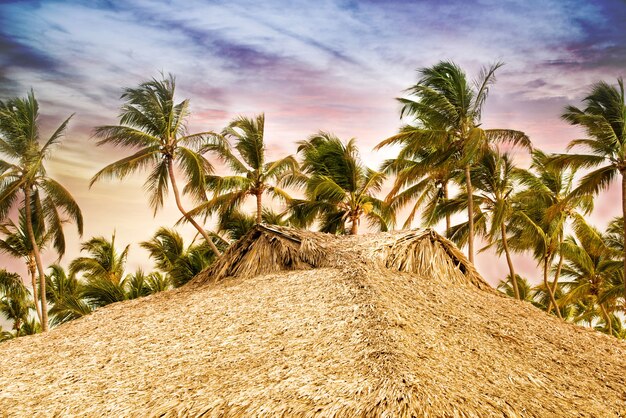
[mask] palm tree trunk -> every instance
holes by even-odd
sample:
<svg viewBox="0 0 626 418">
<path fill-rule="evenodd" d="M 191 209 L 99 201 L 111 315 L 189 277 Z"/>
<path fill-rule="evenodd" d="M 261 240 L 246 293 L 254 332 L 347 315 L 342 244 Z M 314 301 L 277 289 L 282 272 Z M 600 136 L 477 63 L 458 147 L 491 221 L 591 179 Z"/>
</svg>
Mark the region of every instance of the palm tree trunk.
<svg viewBox="0 0 626 418">
<path fill-rule="evenodd" d="M 465 167 L 466 185 L 467 192 L 468 198 L 468 225 L 469 229 L 468 238 L 468 257 L 469 261 L 473 264 L 474 260 L 474 218 L 473 195 L 473 191 L 471 182 L 470 171 L 470 166 L 468 163 Z"/>
<path fill-rule="evenodd" d="M 601 304 L 599 304 L 600 307 L 607 324 L 608 329 L 608 333 L 609 335 L 613 335 L 612 332 L 612 322 L 609 314 L 605 307 Z"/>
<path fill-rule="evenodd" d="M 171 158 L 168 158 L 167 165 L 171 184 L 177 206 L 182 215 L 190 222 L 203 237 L 214 253 L 218 257 L 222 254 L 210 238 L 204 229 L 185 211 L 182 205 L 179 192 L 175 178 L 172 161 Z"/>
<path fill-rule="evenodd" d="M 561 270 L 563 267 L 563 256 L 559 254 L 559 263 L 556 268 L 556 272 L 554 274 L 554 282 L 552 282 L 552 294 L 554 295 L 559 282 L 559 278 L 561 277 Z M 552 301 L 550 301 L 550 305 L 552 305 Z M 548 309 L 552 308 L 548 305 Z"/>
<path fill-rule="evenodd" d="M 451 221 L 451 217 L 450 213 L 447 212 L 445 218 L 446 216 L 446 237 L 450 238 L 449 237 L 450 235 Z M 448 183 L 447 181 L 444 181 L 442 186 L 443 190 L 444 198 L 446 201 L 449 198 Z"/>
<path fill-rule="evenodd" d="M 356 216 L 352 216 L 351 218 L 352 222 L 350 234 L 353 235 L 357 235 L 358 233 L 358 217 Z"/>
<path fill-rule="evenodd" d="M 561 271 L 562 270 L 563 258 L 562 254 L 559 254 L 559 260 L 555 274 L 554 280 L 552 286 L 552 294 L 555 294 L 558 285 L 558 281 L 560 277 Z M 559 248 L 562 246 L 563 242 L 563 235 L 562 233 L 559 239 Z M 551 306 L 547 307 L 550 311 Z M 550 304 L 552 303 L 551 301 Z"/>
<path fill-rule="evenodd" d="M 41 311 L 42 316 L 41 320 L 42 332 L 48 332 L 48 315 L 46 293 L 46 285 L 43 265 L 41 259 L 39 248 L 37 244 L 33 229 L 32 220 L 31 204 L 30 187 L 24 187 L 25 200 L 24 198 L 25 206 L 25 213 L 27 233 L 31 242 L 33 252 L 39 276 L 40 283 L 39 290 L 40 288 Z M 33 292 L 37 292 L 35 288 Z"/>
<path fill-rule="evenodd" d="M 35 306 L 38 319 L 40 324 L 43 323 L 41 307 L 39 303 L 39 299 L 37 293 L 36 266 L 34 260 L 34 256 L 31 251 L 31 255 L 29 255 L 27 266 L 31 277 L 31 283 L 33 291 L 33 299 Z"/>
<path fill-rule="evenodd" d="M 261 224 L 262 220 L 262 192 L 257 192 L 256 195 L 257 212 L 256 215 L 256 222 L 257 224 Z"/>
<path fill-rule="evenodd" d="M 503 248 L 505 253 L 507 262 L 509 269 L 513 287 L 515 298 L 519 300 L 521 299 L 513 264 L 511 258 L 507 239 L 505 222 L 501 222 L 501 231 Z"/>
<path fill-rule="evenodd" d="M 626 310 L 626 170 L 621 171 L 622 179 L 622 199 L 623 221 L 623 233 L 624 243 L 623 266 L 623 274 L 624 296 L 624 306 Z"/>
<path fill-rule="evenodd" d="M 554 292 L 553 294 L 552 289 L 549 285 L 548 281 L 548 277 L 549 257 L 546 255 L 544 259 L 543 273 L 544 285 L 549 295 L 550 301 L 547 312 L 550 314 L 552 306 L 554 306 L 557 316 L 562 320 L 562 316 L 559 309 L 555 299 Z"/>
</svg>

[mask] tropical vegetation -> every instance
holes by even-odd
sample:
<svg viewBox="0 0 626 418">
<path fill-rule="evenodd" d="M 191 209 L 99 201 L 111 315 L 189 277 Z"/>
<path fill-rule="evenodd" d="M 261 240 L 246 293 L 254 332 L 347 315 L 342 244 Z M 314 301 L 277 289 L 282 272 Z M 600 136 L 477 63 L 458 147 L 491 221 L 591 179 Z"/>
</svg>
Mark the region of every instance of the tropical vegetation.
<svg viewBox="0 0 626 418">
<path fill-rule="evenodd" d="M 123 179 L 136 172 L 147 172 L 148 205 L 155 215 L 166 203 L 166 195 L 171 191 L 182 222 L 190 223 L 197 233 L 190 242 L 173 226 L 163 226 L 139 245 L 153 263 L 151 270 L 127 271 L 127 260 L 133 246 L 116 243 L 116 235 L 91 237 L 82 242 L 80 256 L 63 263 L 66 245 L 63 225 L 72 221 L 82 233 L 82 212 L 69 191 L 47 174 L 47 161 L 62 151 L 56 148 L 71 118 L 65 119 L 45 142 L 39 137 L 39 107 L 32 90 L 25 99 L 13 98 L 0 102 L 0 253 L 24 264 L 29 284 L 17 273 L 0 269 L 0 316 L 11 325 L 0 330 L 0 341 L 46 330 L 89 314 L 106 305 L 153 294 L 186 284 L 257 224 L 286 225 L 337 234 L 358 234 L 365 222 L 370 230 L 394 229 L 403 216 L 402 228 L 422 227 L 441 228 L 449 239 L 468 250 L 468 259 L 473 260 L 476 244 L 483 244 L 479 251 L 505 257 L 508 272 L 497 287 L 503 293 L 563 319 L 621 338 L 626 338 L 625 229 L 623 216 L 610 220 L 604 231 L 588 223 L 594 197 L 621 176 L 623 211 L 626 215 L 626 110 L 623 81 L 619 78 L 616 86 L 603 81 L 592 85 L 582 108 L 567 106 L 562 119 L 584 130 L 586 138 L 572 140 L 568 148 L 580 152 L 551 154 L 535 148 L 521 130 L 482 127 L 484 106 L 500 63 L 486 67 L 473 83 L 459 65 L 447 61 L 419 70 L 418 82 L 407 89 L 407 97 L 401 98 L 400 119 L 405 123 L 397 133 L 381 141 L 376 149 L 395 146 L 398 154 L 372 169 L 362 161 L 356 139 L 343 141 L 331 132 L 320 131 L 299 142 L 296 155 L 276 156 L 267 147 L 265 115 L 237 116 L 221 131 L 187 132 L 190 100 L 176 100 L 175 77 L 163 76 L 123 90 L 119 123 L 94 128 L 98 146 L 122 147 L 130 154 L 100 169 L 91 180 L 91 185 L 107 178 Z M 534 259 L 540 272 L 537 277 L 520 277 L 514 256 Z M 517 152 L 530 157 L 528 167 L 518 166 Z M 58 256 L 45 270 L 41 254 Z M 195 205 L 188 210 L 182 202 L 185 195 Z M 205 226 L 213 220 L 213 231 Z"/>
</svg>

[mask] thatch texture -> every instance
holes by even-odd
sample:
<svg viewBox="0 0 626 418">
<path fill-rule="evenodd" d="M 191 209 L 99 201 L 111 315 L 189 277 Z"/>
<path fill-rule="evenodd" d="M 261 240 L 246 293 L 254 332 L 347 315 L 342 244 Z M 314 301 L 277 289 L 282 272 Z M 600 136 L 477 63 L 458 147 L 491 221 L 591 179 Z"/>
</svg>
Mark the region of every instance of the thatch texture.
<svg viewBox="0 0 626 418">
<path fill-rule="evenodd" d="M 246 237 L 223 257 L 218 281 L 205 276 L 183 288 L 142 299 L 115 304 L 45 334 L 0 344 L 0 409 L 10 416 L 153 416 L 416 417 L 613 417 L 626 415 L 626 346 L 613 338 L 557 320 L 526 303 L 516 301 L 479 289 L 485 284 L 456 250 L 434 234 L 413 232 L 338 238 L 283 229 L 256 231 L 256 239 Z M 442 251 L 450 257 L 449 267 L 419 265 L 426 260 L 414 252 L 421 248 L 443 263 Z M 274 247 L 279 254 L 269 254 L 272 266 L 254 267 L 252 259 Z M 256 267 L 272 273 L 253 276 Z M 470 275 L 465 283 L 455 271 Z M 437 276 L 445 270 L 455 278 Z"/>
</svg>

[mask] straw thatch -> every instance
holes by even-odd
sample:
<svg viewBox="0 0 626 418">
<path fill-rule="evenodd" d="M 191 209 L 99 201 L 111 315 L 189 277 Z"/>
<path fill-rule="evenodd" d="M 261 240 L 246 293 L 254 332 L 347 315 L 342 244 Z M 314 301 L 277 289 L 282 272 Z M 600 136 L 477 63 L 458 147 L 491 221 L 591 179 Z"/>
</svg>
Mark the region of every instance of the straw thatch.
<svg viewBox="0 0 626 418">
<path fill-rule="evenodd" d="M 626 348 L 622 341 L 560 321 L 526 303 L 504 298 L 487 289 L 484 281 L 450 243 L 431 232 L 408 232 L 339 238 L 281 228 L 259 227 L 229 250 L 209 274 L 203 274 L 184 288 L 110 306 L 42 335 L 27 337 L 0 344 L 0 409 L 8 416 L 221 416 L 346 417 L 616 417 L 626 415 Z"/>
</svg>

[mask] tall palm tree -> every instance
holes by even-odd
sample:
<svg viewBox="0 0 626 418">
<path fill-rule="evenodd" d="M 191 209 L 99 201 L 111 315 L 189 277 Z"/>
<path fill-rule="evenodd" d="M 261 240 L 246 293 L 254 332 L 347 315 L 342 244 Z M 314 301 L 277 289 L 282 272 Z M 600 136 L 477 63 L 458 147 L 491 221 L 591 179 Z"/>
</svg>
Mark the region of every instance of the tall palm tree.
<svg viewBox="0 0 626 418">
<path fill-rule="evenodd" d="M 345 144 L 337 137 L 328 133 L 321 132 L 300 143 L 298 151 L 303 157 L 302 169 L 307 175 L 305 183 L 305 200 L 294 199 L 290 202 L 291 222 L 297 226 L 308 227 L 317 220 L 321 220 L 321 231 L 334 233 L 346 231 L 346 224 L 350 225 L 349 233 L 354 235 L 358 233 L 358 227 L 362 218 L 367 219 L 371 225 L 376 225 L 382 230 L 387 230 L 388 226 L 396 221 L 390 206 L 385 202 L 373 196 L 380 191 L 386 176 L 363 165 L 359 158 L 358 150 L 354 138 Z M 297 181 L 303 181 L 301 176 Z"/>
<path fill-rule="evenodd" d="M 126 88 L 121 97 L 126 102 L 122 105 L 119 125 L 100 126 L 95 129 L 95 136 L 99 138 L 98 145 L 109 144 L 126 148 L 135 149 L 135 153 L 110 164 L 95 174 L 91 180 L 90 185 L 104 178 L 114 178 L 123 179 L 128 175 L 137 171 L 150 168 L 150 172 L 144 186 L 150 194 L 149 202 L 155 213 L 162 207 L 170 185 L 179 211 L 187 221 L 191 223 L 204 238 L 215 254 L 219 256 L 220 252 L 204 229 L 193 219 L 183 207 L 175 173 L 175 163 L 182 172 L 186 181 L 183 192 L 190 195 L 198 202 L 206 200 L 205 191 L 205 177 L 213 171 L 211 163 L 198 152 L 206 142 L 208 136 L 213 136 L 214 132 L 187 133 L 185 121 L 189 113 L 189 99 L 175 104 L 175 77 L 170 74 L 168 78 L 162 80 L 152 79 L 141 84 L 136 88 Z"/>
<path fill-rule="evenodd" d="M 474 224 L 479 226 L 476 231 L 487 239 L 488 245 L 483 250 L 496 245 L 498 254 L 504 253 L 509 270 L 509 277 L 517 277 L 515 271 L 511 256 L 511 251 L 508 241 L 507 225 L 511 219 L 514 211 L 514 197 L 513 192 L 517 185 L 515 178 L 517 170 L 508 154 L 501 154 L 498 149 L 486 151 L 471 170 L 472 185 L 475 195 L 472 200 L 477 210 L 474 220 Z M 435 212 L 434 220 L 436 221 L 445 215 L 449 216 L 454 213 L 464 211 L 469 203 L 467 190 L 463 190 L 456 198 L 443 201 Z M 459 244 L 465 243 L 469 236 L 468 221 L 451 228 L 450 238 Z M 520 300 L 520 292 L 517 286 L 517 281 L 511 281 L 514 297 Z"/>
<path fill-rule="evenodd" d="M 15 336 L 19 337 L 22 324 L 28 320 L 29 312 L 32 305 L 29 301 L 29 293 L 23 282 L 21 277 L 15 273 L 10 273 L 3 269 L 0 272 L 0 315 L 13 322 L 13 328 L 16 332 Z"/>
<path fill-rule="evenodd" d="M 256 199 L 256 222 L 261 224 L 263 207 L 262 200 L 264 194 L 286 201 L 290 199 L 289 195 L 279 186 L 280 180 L 287 172 L 298 172 L 298 163 L 294 157 L 290 156 L 274 161 L 266 162 L 266 149 L 264 139 L 265 117 L 263 113 L 253 119 L 241 116 L 234 119 L 224 130 L 221 136 L 214 136 L 209 144 L 202 148 L 202 152 L 208 151 L 213 153 L 231 168 L 235 175 L 223 176 L 209 175 L 206 180 L 207 186 L 214 194 L 214 198 L 202 204 L 189 213 L 193 216 L 197 214 L 209 214 L 215 211 L 226 212 L 238 208 L 249 195 Z"/>
<path fill-rule="evenodd" d="M 622 215 L 626 217 L 626 103 L 623 78 L 617 78 L 618 85 L 614 86 L 602 81 L 593 85 L 589 93 L 583 100 L 586 105 L 584 109 L 573 106 L 567 106 L 562 118 L 571 124 L 583 128 L 588 138 L 574 140 L 569 143 L 568 150 L 575 148 L 581 148 L 589 152 L 585 154 L 564 154 L 557 157 L 557 162 L 577 167 L 596 168 L 583 177 L 575 191 L 576 194 L 596 194 L 605 189 L 611 184 L 618 173 L 622 177 Z M 626 248 L 624 248 L 623 265 L 624 275 L 626 278 Z M 623 225 L 622 235 L 626 238 L 626 224 Z M 626 307 L 626 286 L 624 292 L 624 304 Z"/>
<path fill-rule="evenodd" d="M 78 233 L 82 235 L 83 220 L 80 209 L 71 194 L 60 183 L 48 176 L 44 164 L 54 146 L 60 142 L 71 116 L 63 122 L 45 142 L 41 143 L 38 124 L 39 108 L 32 90 L 26 99 L 14 98 L 0 104 L 0 152 L 7 158 L 0 161 L 0 219 L 5 219 L 10 209 L 17 200 L 19 196 L 23 196 L 23 207 L 26 220 L 26 230 L 31 243 L 37 269 L 39 274 L 42 327 L 44 332 L 48 330 L 48 318 L 45 285 L 45 274 L 33 225 L 35 219 L 41 225 L 45 225 L 42 230 L 53 231 L 53 246 L 61 257 L 65 251 L 65 240 L 62 227 L 66 217 L 77 224 Z"/>
<path fill-rule="evenodd" d="M 561 166 L 554 164 L 552 157 L 539 150 L 534 150 L 530 170 L 516 170 L 516 178 L 524 188 L 515 197 L 515 211 L 508 228 L 512 233 L 512 237 L 509 241 L 515 251 L 524 251 L 531 250 L 535 258 L 543 268 L 543 286 L 550 301 L 546 306 L 549 313 L 554 306 L 558 317 L 562 315 L 556 301 L 556 296 L 563 259 L 560 253 L 564 238 L 564 233 L 569 220 L 591 212 L 593 208 L 593 201 L 589 196 L 572 194 L 576 170 L 568 170 Z M 558 259 L 553 280 L 549 280 L 552 264 L 558 255 Z"/>
<path fill-rule="evenodd" d="M 493 142 L 505 142 L 521 145 L 530 149 L 530 140 L 523 132 L 506 129 L 482 129 L 481 124 L 482 109 L 491 86 L 495 81 L 495 71 L 504 64 L 498 63 L 483 69 L 477 80 L 473 83 L 468 82 L 465 72 L 453 62 L 443 61 L 431 67 L 419 69 L 420 78 L 417 83 L 407 90 L 413 98 L 399 99 L 402 104 L 401 117 L 407 116 L 415 118 L 410 128 L 382 142 L 379 146 L 398 144 L 415 149 L 422 147 L 434 148 L 442 151 L 432 161 L 434 166 L 455 162 L 459 168 L 465 171 L 465 184 L 468 200 L 467 210 L 468 216 L 468 258 L 472 263 L 474 259 L 474 207 L 471 177 L 471 168 Z"/>
</svg>

